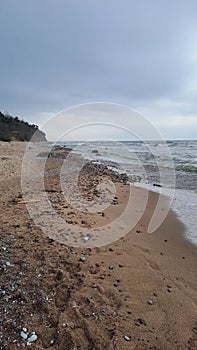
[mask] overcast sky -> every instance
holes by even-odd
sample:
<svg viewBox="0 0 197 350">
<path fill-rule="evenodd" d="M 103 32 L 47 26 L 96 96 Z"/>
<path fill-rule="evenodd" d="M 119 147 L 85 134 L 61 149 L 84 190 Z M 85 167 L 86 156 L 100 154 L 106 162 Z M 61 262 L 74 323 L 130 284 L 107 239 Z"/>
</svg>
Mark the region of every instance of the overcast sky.
<svg viewBox="0 0 197 350">
<path fill-rule="evenodd" d="M 0 110 L 21 117 L 30 122 L 42 125 L 48 117 L 66 108 L 83 103 L 99 101 L 128 105 L 143 113 L 148 119 L 158 127 L 165 138 L 197 138 L 197 0 L 191 0 L 104 0 L 16 0 L 0 1 Z"/>
</svg>

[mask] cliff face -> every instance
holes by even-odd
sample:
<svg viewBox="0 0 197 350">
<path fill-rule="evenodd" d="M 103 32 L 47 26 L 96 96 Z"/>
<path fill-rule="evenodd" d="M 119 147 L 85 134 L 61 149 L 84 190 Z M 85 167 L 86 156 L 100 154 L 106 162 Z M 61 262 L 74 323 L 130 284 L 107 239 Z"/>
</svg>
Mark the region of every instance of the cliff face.
<svg viewBox="0 0 197 350">
<path fill-rule="evenodd" d="M 39 130 L 37 125 L 31 125 L 25 121 L 21 120 L 20 121 L 18 117 L 13 117 L 8 115 L 4 115 L 4 114 L 0 112 L 0 140 L 3 141 L 28 141 L 43 142 L 47 141 L 46 138 L 45 134 L 43 131 Z"/>
</svg>

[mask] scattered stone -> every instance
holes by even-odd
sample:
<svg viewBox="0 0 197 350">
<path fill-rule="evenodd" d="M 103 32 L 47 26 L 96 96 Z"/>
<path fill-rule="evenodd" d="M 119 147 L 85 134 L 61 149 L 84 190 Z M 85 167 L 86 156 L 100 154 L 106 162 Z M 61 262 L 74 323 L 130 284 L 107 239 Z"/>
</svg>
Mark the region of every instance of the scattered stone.
<svg viewBox="0 0 197 350">
<path fill-rule="evenodd" d="M 132 311 L 130 310 L 127 311 L 128 314 L 132 314 Z"/>
<path fill-rule="evenodd" d="M 109 251 L 112 252 L 115 250 L 113 248 L 109 248 Z"/>
<path fill-rule="evenodd" d="M 153 292 L 153 296 L 157 297 L 158 295 L 158 293 L 157 292 Z"/>
<path fill-rule="evenodd" d="M 83 241 L 86 242 L 89 240 L 89 236 L 85 236 L 84 238 L 83 236 Z"/>
<path fill-rule="evenodd" d="M 151 299 L 146 302 L 150 305 L 154 304 L 153 303 L 153 301 Z"/>
<path fill-rule="evenodd" d="M 82 256 L 81 258 L 80 256 L 80 261 L 83 262 L 87 261 L 86 260 L 86 258 Z"/>
<path fill-rule="evenodd" d="M 44 303 L 48 303 L 49 299 L 47 295 L 46 295 L 44 299 Z"/>
<path fill-rule="evenodd" d="M 136 233 L 142 233 L 142 231 L 140 230 L 136 230 Z"/>
<path fill-rule="evenodd" d="M 107 314 L 105 310 L 102 310 L 101 313 L 102 316 L 106 316 Z"/>
<path fill-rule="evenodd" d="M 22 330 L 20 334 L 23 339 L 26 340 L 28 337 L 28 335 Z"/>
<path fill-rule="evenodd" d="M 73 221 L 71 220 L 67 220 L 65 221 L 69 224 L 73 224 Z"/>
<path fill-rule="evenodd" d="M 99 285 L 97 285 L 97 289 L 101 294 L 105 294 L 105 290 L 103 286 Z"/>
<path fill-rule="evenodd" d="M 108 268 L 110 269 L 108 270 L 113 270 L 113 266 L 110 265 Z"/>
<path fill-rule="evenodd" d="M 67 322 L 65 323 L 63 323 L 63 327 L 69 327 L 69 323 Z"/>
<path fill-rule="evenodd" d="M 94 316 L 97 321 L 98 319 L 98 317 L 96 312 L 93 312 L 92 314 L 93 318 Z"/>
<path fill-rule="evenodd" d="M 121 264 L 118 265 L 120 266 L 118 267 L 123 268 L 123 265 Z"/>
<path fill-rule="evenodd" d="M 128 336 L 124 336 L 124 338 L 126 341 L 130 341 L 130 337 Z"/>
<path fill-rule="evenodd" d="M 47 240 L 49 244 L 52 244 L 54 241 L 54 239 L 47 237 Z"/>
<path fill-rule="evenodd" d="M 102 275 L 98 277 L 103 280 L 106 278 L 104 277 L 106 276 Z"/>
<path fill-rule="evenodd" d="M 31 343 L 36 341 L 38 337 L 35 333 L 34 331 L 31 336 L 27 339 L 27 345 L 30 345 Z"/>
<path fill-rule="evenodd" d="M 140 318 L 139 318 L 135 320 L 135 325 L 140 326 L 141 325 L 145 325 L 146 327 L 146 323 L 144 319 Z"/>
</svg>

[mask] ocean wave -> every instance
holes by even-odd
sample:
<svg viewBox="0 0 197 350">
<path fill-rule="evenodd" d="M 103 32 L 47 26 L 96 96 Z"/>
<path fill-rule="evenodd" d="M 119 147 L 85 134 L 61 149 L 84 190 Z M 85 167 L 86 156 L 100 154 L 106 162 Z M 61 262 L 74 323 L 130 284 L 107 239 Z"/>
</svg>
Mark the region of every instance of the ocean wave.
<svg viewBox="0 0 197 350">
<path fill-rule="evenodd" d="M 186 172 L 197 173 L 197 167 L 193 166 L 178 165 L 176 168 L 177 171 L 182 171 Z"/>
</svg>

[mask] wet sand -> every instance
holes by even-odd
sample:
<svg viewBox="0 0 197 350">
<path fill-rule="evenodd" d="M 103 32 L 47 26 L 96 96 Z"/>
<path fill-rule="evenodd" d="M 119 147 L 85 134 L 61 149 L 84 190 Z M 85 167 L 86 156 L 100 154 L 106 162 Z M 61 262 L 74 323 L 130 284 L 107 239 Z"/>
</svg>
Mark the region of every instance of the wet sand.
<svg viewBox="0 0 197 350">
<path fill-rule="evenodd" d="M 197 248 L 184 238 L 184 227 L 171 210 L 162 225 L 153 233 L 147 233 L 147 228 L 158 198 L 158 194 L 150 192 L 146 209 L 137 225 L 125 235 L 112 243 L 101 247 L 86 248 L 85 244 L 80 248 L 68 245 L 58 240 L 58 233 L 52 229 L 49 237 L 35 223 L 24 204 L 19 204 L 25 197 L 21 190 L 21 163 L 25 147 L 24 143 L 0 143 L 1 245 L 1 324 L 1 349 L 15 349 L 26 348 L 31 349 L 76 350 L 127 350 L 136 349 L 193 350 L 197 348 L 197 308 L 196 301 L 197 279 Z M 83 213 L 73 208 L 64 200 L 56 173 L 46 175 L 45 182 L 47 197 L 60 217 L 70 222 L 71 231 L 75 234 L 75 228 L 81 226 L 86 228 L 99 227 L 113 221 L 126 207 L 130 188 L 126 181 L 113 177 L 117 198 L 106 210 L 95 214 Z M 91 181 L 88 173 L 80 177 L 79 186 L 85 197 L 91 199 L 99 196 L 91 185 L 92 181 L 96 186 L 101 177 L 97 173 Z M 147 193 L 142 189 L 133 188 L 132 193 L 137 210 L 140 210 L 140 204 Z M 22 328 L 27 328 L 24 332 L 29 337 L 34 331 L 38 338 L 29 345 L 20 335 Z M 58 159 L 49 159 L 48 169 L 61 167 L 62 161 Z M 38 167 L 42 159 L 36 159 Z M 38 196 L 39 186 L 35 198 L 43 198 Z M 39 208 L 40 202 L 34 204 Z M 76 242 L 80 239 L 77 235 Z"/>
</svg>

